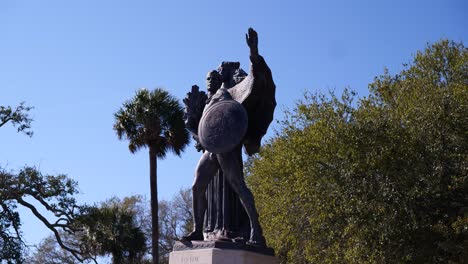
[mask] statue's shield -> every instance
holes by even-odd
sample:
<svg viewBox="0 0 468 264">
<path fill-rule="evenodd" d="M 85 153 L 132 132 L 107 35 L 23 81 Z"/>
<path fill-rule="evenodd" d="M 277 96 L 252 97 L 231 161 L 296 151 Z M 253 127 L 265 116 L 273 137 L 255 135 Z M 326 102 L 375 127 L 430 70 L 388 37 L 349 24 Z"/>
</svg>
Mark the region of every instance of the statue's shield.
<svg viewBox="0 0 468 264">
<path fill-rule="evenodd" d="M 234 100 L 224 100 L 215 103 L 204 112 L 199 124 L 198 133 L 201 145 L 208 151 L 216 154 L 228 152 L 240 144 L 247 131 L 248 123 L 248 119 L 247 112 L 241 104 Z"/>
</svg>

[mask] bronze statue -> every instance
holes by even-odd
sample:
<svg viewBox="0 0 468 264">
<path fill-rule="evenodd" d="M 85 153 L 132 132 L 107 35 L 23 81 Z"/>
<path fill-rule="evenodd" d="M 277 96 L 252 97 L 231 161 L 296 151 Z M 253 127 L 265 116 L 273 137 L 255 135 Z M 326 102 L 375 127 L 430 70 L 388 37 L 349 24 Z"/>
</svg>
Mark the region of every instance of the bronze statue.
<svg viewBox="0 0 468 264">
<path fill-rule="evenodd" d="M 193 86 L 192 90 L 184 101 L 186 108 L 186 126 L 192 133 L 197 142 L 197 150 L 204 150 L 196 169 L 193 189 L 193 206 L 194 230 L 182 239 L 187 240 L 205 240 L 204 232 L 220 233 L 206 238 L 219 239 L 248 239 L 248 244 L 259 246 L 266 246 L 254 201 L 254 197 L 244 181 L 242 154 L 243 145 L 247 154 L 251 155 L 259 151 L 261 139 L 266 132 L 273 118 L 273 113 L 276 106 L 275 95 L 275 87 L 270 70 L 263 58 L 258 52 L 258 39 L 257 34 L 251 27 L 245 37 L 250 50 L 251 69 L 248 75 L 241 69 L 238 62 L 223 62 L 217 71 L 209 72 L 206 79 L 208 95 L 199 91 L 197 86 Z M 249 233 L 247 238 L 245 232 L 247 226 Z M 235 217 L 239 221 L 231 221 Z M 241 206 L 235 206 L 240 202 Z"/>
</svg>

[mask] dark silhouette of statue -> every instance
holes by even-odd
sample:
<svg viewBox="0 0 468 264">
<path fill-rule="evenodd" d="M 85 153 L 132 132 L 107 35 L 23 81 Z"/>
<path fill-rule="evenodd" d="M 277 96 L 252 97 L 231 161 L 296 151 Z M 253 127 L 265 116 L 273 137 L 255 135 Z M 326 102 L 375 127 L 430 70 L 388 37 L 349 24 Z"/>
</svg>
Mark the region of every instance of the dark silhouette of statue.
<svg viewBox="0 0 468 264">
<path fill-rule="evenodd" d="M 248 76 L 240 67 L 239 62 L 223 62 L 217 70 L 209 72 L 206 79 L 208 95 L 200 91 L 197 86 L 193 86 L 192 90 L 184 100 L 186 107 L 186 126 L 192 133 L 197 142 L 197 150 L 204 150 L 196 169 L 193 187 L 193 208 L 194 230 L 182 239 L 186 240 L 215 240 L 219 239 L 230 240 L 246 240 L 249 245 L 266 246 L 261 227 L 259 223 L 253 195 L 245 183 L 243 173 L 242 146 L 249 156 L 259 151 L 261 139 L 265 134 L 273 118 L 273 113 L 276 106 L 275 95 L 275 87 L 270 70 L 263 58 L 258 52 L 258 39 L 257 34 L 251 27 L 245 37 L 250 50 L 251 67 Z"/>
</svg>

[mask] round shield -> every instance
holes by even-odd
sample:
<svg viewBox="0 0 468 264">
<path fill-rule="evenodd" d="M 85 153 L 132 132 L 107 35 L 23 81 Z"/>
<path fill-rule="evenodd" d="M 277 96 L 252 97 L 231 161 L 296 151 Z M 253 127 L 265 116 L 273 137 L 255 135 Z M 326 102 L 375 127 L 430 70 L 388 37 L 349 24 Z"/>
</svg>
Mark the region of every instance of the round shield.
<svg viewBox="0 0 468 264">
<path fill-rule="evenodd" d="M 215 103 L 206 110 L 203 114 L 199 124 L 198 133 L 201 145 L 208 151 L 216 154 L 228 152 L 233 149 L 241 142 L 247 131 L 248 121 L 247 112 L 241 104 L 233 100 L 224 100 Z"/>
</svg>

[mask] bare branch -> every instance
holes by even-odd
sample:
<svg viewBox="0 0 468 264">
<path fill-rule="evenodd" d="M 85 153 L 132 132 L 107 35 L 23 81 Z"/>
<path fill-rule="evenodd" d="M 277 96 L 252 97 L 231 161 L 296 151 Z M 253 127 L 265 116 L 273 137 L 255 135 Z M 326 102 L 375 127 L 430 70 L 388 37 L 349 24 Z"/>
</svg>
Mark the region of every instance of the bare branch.
<svg viewBox="0 0 468 264">
<path fill-rule="evenodd" d="M 65 250 L 66 250 L 72 254 L 78 261 L 82 262 L 85 260 L 84 259 L 80 257 L 81 252 L 77 250 L 71 248 L 64 244 L 57 229 L 31 204 L 25 201 L 20 197 L 17 198 L 18 203 L 30 209 L 33 214 L 46 226 L 54 233 L 56 239 L 58 244 Z"/>
</svg>

